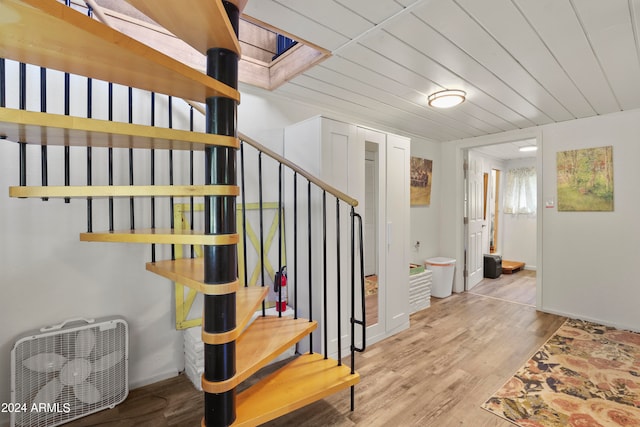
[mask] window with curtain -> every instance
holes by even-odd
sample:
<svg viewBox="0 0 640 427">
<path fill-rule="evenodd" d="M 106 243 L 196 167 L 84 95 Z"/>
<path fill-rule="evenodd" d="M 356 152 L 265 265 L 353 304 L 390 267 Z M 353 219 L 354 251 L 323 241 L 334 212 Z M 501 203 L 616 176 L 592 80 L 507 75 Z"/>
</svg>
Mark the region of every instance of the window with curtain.
<svg viewBox="0 0 640 427">
<path fill-rule="evenodd" d="M 537 205 L 536 176 L 536 169 L 533 167 L 525 167 L 523 168 L 511 169 L 507 171 L 504 201 L 504 213 L 516 215 L 523 214 L 532 215 L 536 215 Z"/>
</svg>

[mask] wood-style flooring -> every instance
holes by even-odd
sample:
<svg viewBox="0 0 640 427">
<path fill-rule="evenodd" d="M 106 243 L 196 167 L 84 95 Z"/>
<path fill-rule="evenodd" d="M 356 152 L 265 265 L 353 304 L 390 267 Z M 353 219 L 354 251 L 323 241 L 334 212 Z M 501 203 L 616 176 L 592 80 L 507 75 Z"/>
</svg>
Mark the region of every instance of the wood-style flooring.
<svg viewBox="0 0 640 427">
<path fill-rule="evenodd" d="M 411 315 L 411 328 L 388 339 L 370 346 L 365 353 L 357 355 L 357 369 L 362 378 L 356 389 L 356 405 L 354 413 L 349 411 L 349 390 L 344 391 L 266 424 L 270 427 L 291 426 L 301 427 L 396 426 L 445 427 L 454 426 L 485 427 L 511 427 L 510 423 L 480 408 L 481 404 L 506 382 L 510 377 L 563 322 L 565 318 L 536 311 L 534 307 L 476 294 L 462 293 L 443 299 L 432 298 L 432 306 Z M 184 375 L 131 392 L 126 402 L 114 408 L 69 424 L 73 426 L 200 426 L 203 394 L 196 391 Z"/>
<path fill-rule="evenodd" d="M 510 274 L 503 274 L 495 279 L 485 278 L 477 285 L 470 290 L 471 293 L 528 305 L 535 306 L 536 302 L 536 272 L 529 270 L 523 270 Z"/>
</svg>

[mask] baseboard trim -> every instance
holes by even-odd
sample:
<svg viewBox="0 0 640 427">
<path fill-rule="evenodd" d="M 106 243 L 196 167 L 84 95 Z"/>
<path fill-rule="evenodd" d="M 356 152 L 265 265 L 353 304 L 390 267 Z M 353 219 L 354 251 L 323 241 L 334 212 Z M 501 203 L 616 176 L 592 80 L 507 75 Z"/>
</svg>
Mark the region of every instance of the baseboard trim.
<svg viewBox="0 0 640 427">
<path fill-rule="evenodd" d="M 580 315 L 573 313 L 566 312 L 559 310 L 550 309 L 544 308 L 538 308 L 538 311 L 542 312 L 556 315 L 566 317 L 573 319 L 577 319 L 591 322 L 606 326 L 613 327 L 617 329 L 627 330 L 636 332 L 640 333 L 640 329 L 636 326 L 636 327 L 619 323 L 596 318 L 590 316 Z"/>
</svg>

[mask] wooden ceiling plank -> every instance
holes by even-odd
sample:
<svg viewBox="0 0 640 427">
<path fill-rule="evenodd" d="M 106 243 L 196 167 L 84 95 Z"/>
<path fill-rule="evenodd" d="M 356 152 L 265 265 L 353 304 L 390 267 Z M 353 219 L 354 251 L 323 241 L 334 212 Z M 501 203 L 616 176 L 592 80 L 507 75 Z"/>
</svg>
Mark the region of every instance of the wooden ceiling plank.
<svg viewBox="0 0 640 427">
<path fill-rule="evenodd" d="M 334 50 L 350 40 L 348 36 L 337 32 L 323 25 L 316 20 L 305 16 L 292 9 L 272 0 L 260 0 L 247 3 L 245 11 L 246 15 L 253 17 L 259 17 L 260 21 L 267 22 L 276 28 L 280 28 L 287 33 L 294 34 L 304 40 L 329 50 Z"/>
<path fill-rule="evenodd" d="M 552 120 L 541 112 L 488 71 L 468 57 L 461 57 L 459 65 L 453 70 L 425 55 L 419 53 L 411 46 L 394 37 L 387 33 L 382 32 L 371 36 L 360 42 L 366 47 L 377 52 L 391 61 L 412 72 L 436 82 L 430 92 L 447 88 L 459 88 L 466 91 L 468 100 L 472 100 L 479 105 L 491 105 L 497 114 L 521 128 L 536 125 L 550 123 Z"/>
<path fill-rule="evenodd" d="M 364 18 L 375 24 L 378 24 L 391 17 L 397 13 L 401 12 L 404 8 L 394 0 L 377 0 L 373 2 L 370 0 L 334 0 L 337 2 L 357 13 Z"/>
<path fill-rule="evenodd" d="M 388 114 L 388 111 L 376 109 L 343 98 L 347 97 L 344 93 L 340 96 L 324 93 L 321 88 L 311 88 L 297 82 L 305 76 L 299 76 L 293 83 L 282 86 L 273 92 L 280 95 L 304 102 L 312 97 L 315 103 L 323 112 L 330 113 L 339 110 L 344 120 L 352 120 L 364 125 L 375 127 L 384 122 L 390 129 L 400 133 L 412 135 L 425 135 L 424 128 L 424 123 L 418 120 L 408 120 L 406 116 L 400 117 Z M 450 129 L 437 123 L 429 127 L 429 138 L 435 141 L 448 141 L 459 139 L 459 134 L 452 134 Z"/>
<path fill-rule="evenodd" d="M 392 22 L 384 28 L 411 48 L 414 56 L 416 51 L 438 63 L 443 67 L 459 75 L 459 80 L 463 79 L 495 96 L 537 124 L 544 124 L 573 118 L 569 112 L 547 93 L 542 91 L 540 85 L 516 63 L 474 22 L 451 20 L 448 24 L 456 28 L 465 28 L 464 35 L 482 47 L 481 53 L 490 52 L 493 62 L 489 63 L 486 58 L 476 58 L 477 51 L 469 52 L 424 22 L 412 13 L 400 22 Z M 508 72 L 499 71 L 502 67 L 510 67 Z M 419 13 L 422 8 L 416 8 L 413 13 Z M 465 15 L 461 13 L 457 16 L 462 19 Z M 453 81 L 450 87 L 457 87 Z"/>
<path fill-rule="evenodd" d="M 514 74 L 513 67 L 520 68 L 543 86 L 537 90 L 549 92 L 574 118 L 590 117 L 596 113 L 519 10 L 510 0 L 488 0 L 482 3 L 464 0 L 460 0 L 457 4 L 465 10 L 451 4 L 437 4 L 433 13 L 440 15 L 446 20 L 453 16 L 466 13 L 472 15 L 474 20 L 480 23 L 489 37 L 495 39 L 492 48 L 487 45 L 488 41 L 473 33 L 466 37 L 458 37 L 468 31 L 456 31 L 456 26 L 442 25 L 440 20 L 429 19 L 422 9 L 420 17 L 426 19 L 449 39 L 455 42 L 464 50 L 500 75 L 503 80 L 508 81 L 507 74 Z M 500 65 L 494 60 L 502 56 L 504 64 Z M 560 120 L 565 116 L 559 116 Z"/>
<path fill-rule="evenodd" d="M 442 86 L 437 85 L 418 69 L 414 71 L 403 66 L 376 52 L 361 45 L 357 44 L 349 46 L 348 51 L 345 55 L 350 61 L 359 64 L 370 64 L 379 73 L 427 95 L 443 88 Z M 480 91 L 473 87 L 467 87 L 467 92 L 472 100 L 469 103 L 477 107 L 477 117 L 495 126 L 507 130 L 534 124 L 525 120 L 522 116 L 490 97 L 486 96 Z M 440 74 L 444 74 L 447 70 L 440 70 Z M 431 63 L 433 68 L 436 64 Z"/>
<path fill-rule="evenodd" d="M 541 0 L 534 2 L 523 0 L 514 1 L 525 14 L 532 25 L 575 84 L 576 84 L 598 114 L 604 114 L 619 111 L 620 108 L 608 82 L 598 61 L 569 2 L 559 2 L 555 0 Z"/>
<path fill-rule="evenodd" d="M 487 133 L 493 133 L 517 128 L 515 126 L 480 108 L 472 102 L 466 102 L 458 108 L 444 112 L 427 107 L 427 90 L 419 91 L 419 87 L 427 87 L 431 83 L 424 79 L 414 86 L 403 80 L 391 79 L 388 75 L 384 75 L 378 71 L 378 61 L 366 61 L 352 62 L 340 57 L 333 57 L 321 66 L 330 69 L 344 76 L 353 76 L 369 85 L 368 91 L 372 96 L 379 98 L 378 92 L 385 92 L 382 96 L 395 98 L 395 103 L 399 105 L 405 105 L 410 111 L 435 121 L 442 120 L 452 126 L 458 126 L 467 123 L 472 127 Z M 373 66 L 375 70 L 367 67 Z M 311 73 L 317 70 L 310 70 Z"/>
<path fill-rule="evenodd" d="M 373 27 L 373 23 L 367 20 L 360 15 L 347 8 L 343 5 L 336 2 L 309 1 L 303 2 L 296 0 L 281 0 L 278 2 L 301 15 L 313 21 L 324 22 L 327 27 L 332 30 L 351 39 L 355 38 Z"/>
<path fill-rule="evenodd" d="M 573 2 L 578 16 L 587 34 L 589 41 L 613 91 L 623 110 L 637 108 L 640 97 L 640 64 L 634 31 L 629 12 L 629 4 L 625 1 L 615 1 L 603 3 L 590 0 L 585 0 L 578 2 Z"/>
</svg>

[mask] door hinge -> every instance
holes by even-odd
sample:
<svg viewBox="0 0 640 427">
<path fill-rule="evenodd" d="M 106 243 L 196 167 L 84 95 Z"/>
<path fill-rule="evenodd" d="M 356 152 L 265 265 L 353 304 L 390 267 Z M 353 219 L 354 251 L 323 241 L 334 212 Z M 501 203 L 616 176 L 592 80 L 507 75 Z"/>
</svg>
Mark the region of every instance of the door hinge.
<svg viewBox="0 0 640 427">
<path fill-rule="evenodd" d="M 468 270 L 465 268 L 463 271 L 463 276 L 464 278 L 468 278 Z"/>
<path fill-rule="evenodd" d="M 469 224 L 469 220 L 468 217 L 464 217 L 463 219 L 463 223 L 464 225 L 468 225 Z"/>
</svg>

